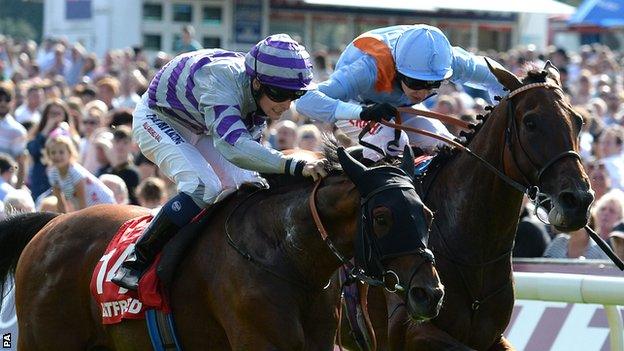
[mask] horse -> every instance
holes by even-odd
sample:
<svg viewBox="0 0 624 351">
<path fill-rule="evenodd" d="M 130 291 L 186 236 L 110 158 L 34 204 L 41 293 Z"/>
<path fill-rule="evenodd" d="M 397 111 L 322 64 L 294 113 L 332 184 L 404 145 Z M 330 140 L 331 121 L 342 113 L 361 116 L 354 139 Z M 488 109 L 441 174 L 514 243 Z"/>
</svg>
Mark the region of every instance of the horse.
<svg viewBox="0 0 624 351">
<path fill-rule="evenodd" d="M 582 117 L 574 111 L 564 96 L 558 71 L 549 61 L 543 69 L 530 71 L 522 80 L 502 67 L 489 67 L 497 79 L 510 93 L 472 128 L 472 132 L 464 133 L 469 150 L 481 157 L 502 174 L 498 175 L 470 154 L 446 148 L 434 159 L 427 174 L 417 181 L 420 194 L 424 202 L 436 215 L 429 244 L 436 257 L 436 267 L 445 287 L 445 300 L 438 316 L 424 323 L 406 323 L 405 310 L 399 300 L 379 305 L 384 293 L 372 288 L 369 293 L 369 312 L 377 334 L 387 333 L 387 343 L 380 346 L 379 350 L 514 350 L 503 334 L 510 320 L 514 301 L 511 255 L 523 197 L 524 188 L 541 203 L 550 202 L 549 221 L 556 229 L 565 232 L 580 229 L 587 223 L 593 194 L 578 154 Z"/>
<path fill-rule="evenodd" d="M 330 175 L 313 185 L 309 180 L 287 181 L 267 189 L 244 187 L 216 206 L 191 247 L 186 253 L 169 288 L 170 305 L 181 345 L 187 350 L 332 350 L 337 326 L 336 306 L 340 298 L 335 289 L 324 289 L 333 272 L 362 248 L 366 251 L 364 266 L 356 266 L 359 277 L 379 281 L 389 274 L 397 279 L 396 285 L 402 287 L 401 298 L 407 305 L 408 314 L 415 320 L 433 318 L 440 308 L 443 291 L 430 251 L 426 248 L 431 214 L 419 199 L 411 179 L 413 154 L 406 152 L 401 167 L 383 166 L 368 168 L 355 160 L 342 149 L 333 147 L 325 151 L 332 162 Z M 148 214 L 147 208 L 123 205 L 101 205 L 62 215 L 28 214 L 11 218 L 0 224 L 0 286 L 14 273 L 19 331 L 18 348 L 23 351 L 50 350 L 151 350 L 150 338 L 143 320 L 125 320 L 116 324 L 102 325 L 102 312 L 90 293 L 89 283 L 94 268 L 117 229 L 128 220 Z M 381 269 L 380 275 L 375 275 L 375 268 Z M 403 246 L 406 239 L 413 244 Z"/>
</svg>

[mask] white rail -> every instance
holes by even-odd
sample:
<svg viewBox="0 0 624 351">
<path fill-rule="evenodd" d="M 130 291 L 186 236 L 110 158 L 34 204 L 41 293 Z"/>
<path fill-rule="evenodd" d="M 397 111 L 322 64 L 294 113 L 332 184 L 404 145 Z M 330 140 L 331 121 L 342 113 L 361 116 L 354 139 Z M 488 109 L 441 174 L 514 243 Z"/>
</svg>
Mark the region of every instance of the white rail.
<svg viewBox="0 0 624 351">
<path fill-rule="evenodd" d="M 611 350 L 624 350 L 624 325 L 621 315 L 618 310 L 618 305 L 624 305 L 624 277 L 610 277 L 574 274 L 514 272 L 515 284 L 515 294 L 517 299 L 592 304 L 598 304 L 603 305 L 609 322 Z"/>
</svg>

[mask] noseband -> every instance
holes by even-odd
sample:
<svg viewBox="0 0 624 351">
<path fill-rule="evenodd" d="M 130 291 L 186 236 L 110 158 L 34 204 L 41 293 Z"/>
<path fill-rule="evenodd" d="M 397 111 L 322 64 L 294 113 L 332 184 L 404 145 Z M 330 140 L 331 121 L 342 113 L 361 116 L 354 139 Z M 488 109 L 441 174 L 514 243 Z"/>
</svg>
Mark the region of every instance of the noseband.
<svg viewBox="0 0 624 351">
<path fill-rule="evenodd" d="M 360 281 L 373 286 L 382 286 L 389 292 L 405 291 L 405 287 L 401 283 L 396 272 L 389 270 L 385 270 L 380 277 L 375 277 L 370 275 L 361 267 L 355 265 L 343 255 L 340 252 L 329 237 L 320 217 L 316 204 L 316 194 L 322 179 L 316 182 L 309 199 L 309 206 L 317 229 L 323 240 L 334 255 L 346 268 L 349 280 L 354 281 Z M 381 192 L 393 189 L 415 189 L 412 183 L 392 183 L 377 188 L 370 192 L 361 202 L 362 223 L 361 224 L 362 231 L 361 235 L 372 235 L 366 217 L 368 213 L 368 203 L 371 198 Z M 432 252 L 426 247 L 420 247 L 415 250 L 400 255 L 414 254 L 423 258 L 422 262 L 414 268 L 407 286 L 411 283 L 418 270 L 423 263 L 428 262 L 434 264 L 434 257 Z M 387 286 L 387 277 L 391 278 L 388 281 L 394 280 L 395 284 L 390 287 Z M 375 264 L 383 268 L 382 260 L 376 260 Z"/>
</svg>

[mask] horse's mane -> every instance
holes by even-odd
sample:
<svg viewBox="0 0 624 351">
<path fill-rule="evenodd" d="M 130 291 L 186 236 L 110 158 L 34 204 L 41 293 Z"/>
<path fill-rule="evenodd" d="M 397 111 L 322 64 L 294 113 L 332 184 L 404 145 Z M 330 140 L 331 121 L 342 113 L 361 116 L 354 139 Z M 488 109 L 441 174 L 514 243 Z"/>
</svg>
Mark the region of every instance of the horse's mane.
<svg viewBox="0 0 624 351">
<path fill-rule="evenodd" d="M 456 141 L 460 142 L 463 146 L 468 146 L 481 129 L 489 117 L 496 106 L 491 106 L 489 105 L 484 108 L 488 112 L 483 115 L 480 114 L 476 116 L 478 122 L 470 126 L 470 131 L 460 131 L 460 138 L 456 138 Z M 437 153 L 430 166 L 431 169 L 436 169 L 443 166 L 459 153 L 458 149 L 445 145 L 438 148 Z M 547 71 L 535 68 L 528 71 L 526 76 L 521 80 L 524 85 L 535 83 L 541 83 L 545 82 L 548 75 Z M 495 96 L 495 100 L 499 102 L 503 98 L 499 96 Z"/>
</svg>

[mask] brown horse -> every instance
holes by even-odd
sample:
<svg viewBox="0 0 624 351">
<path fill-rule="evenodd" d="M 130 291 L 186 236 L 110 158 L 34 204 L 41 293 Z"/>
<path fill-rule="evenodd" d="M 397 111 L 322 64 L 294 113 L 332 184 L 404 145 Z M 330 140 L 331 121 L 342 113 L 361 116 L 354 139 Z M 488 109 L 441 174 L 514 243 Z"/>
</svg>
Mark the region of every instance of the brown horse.
<svg viewBox="0 0 624 351">
<path fill-rule="evenodd" d="M 381 291 L 373 289 L 369 297 L 369 309 L 379 334 L 388 328 L 388 345 L 383 345 L 380 349 L 403 350 L 512 350 L 512 346 L 502 335 L 509 322 L 514 302 L 511 255 L 523 194 L 509 184 L 515 181 L 518 188 L 538 186 L 540 197 L 550 203 L 549 221 L 554 227 L 565 232 L 582 228 L 588 220 L 588 209 L 593 200 L 593 194 L 578 155 L 578 137 L 583 121 L 566 100 L 561 87 L 559 72 L 548 62 L 542 71 L 532 71 L 522 80 L 502 68 L 490 68 L 500 83 L 511 92 L 508 98 L 504 98 L 483 120 L 468 137 L 468 147 L 512 180 L 507 183 L 468 153 L 447 151 L 438 156 L 423 179 L 421 195 L 425 204 L 436 214 L 429 246 L 435 253 L 437 268 L 445 288 L 445 300 L 439 315 L 430 321 L 418 324 L 407 324 L 405 311 L 398 300 L 392 309 L 384 310 L 379 301 L 384 298 Z"/>
<path fill-rule="evenodd" d="M 337 254 L 349 258 L 355 253 L 354 241 L 364 245 L 366 264 L 362 269 L 376 280 L 382 277 L 373 273 L 375 267 L 381 267 L 383 275 L 392 269 L 404 289 L 403 298 L 413 319 L 431 318 L 438 313 L 443 292 L 427 247 L 430 214 L 417 195 L 409 174 L 414 156 L 410 153 L 404 157 L 404 169 L 388 166 L 366 168 L 338 148 L 337 155 L 345 172 L 339 172 L 334 150 L 333 172 L 316 188 L 308 181 L 277 185 L 269 189 L 242 190 L 215 209 L 199 237 L 183 259 L 171 287 L 170 301 L 182 347 L 191 350 L 332 350 L 336 328 L 335 307 L 339 298 L 335 290 L 323 288 L 341 262 Z M 89 283 L 94 268 L 115 232 L 126 220 L 147 214 L 147 209 L 132 206 L 102 205 L 55 217 L 45 214 L 32 214 L 15 217 L 0 224 L 0 287 L 14 269 L 19 333 L 18 347 L 22 351 L 45 350 L 146 350 L 151 348 L 144 321 L 133 320 L 106 326 L 101 325 L 101 311 L 90 294 Z M 327 241 L 321 239 L 317 226 L 324 226 L 329 234 Z M 322 225 L 314 221 L 312 208 L 317 209 Z M 414 244 L 396 246 L 406 240 Z M 253 260 L 241 255 L 244 250 Z"/>
</svg>

